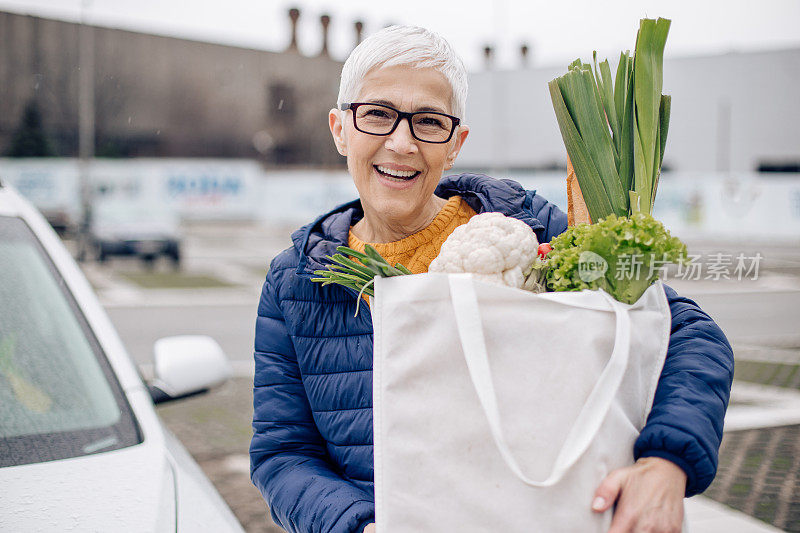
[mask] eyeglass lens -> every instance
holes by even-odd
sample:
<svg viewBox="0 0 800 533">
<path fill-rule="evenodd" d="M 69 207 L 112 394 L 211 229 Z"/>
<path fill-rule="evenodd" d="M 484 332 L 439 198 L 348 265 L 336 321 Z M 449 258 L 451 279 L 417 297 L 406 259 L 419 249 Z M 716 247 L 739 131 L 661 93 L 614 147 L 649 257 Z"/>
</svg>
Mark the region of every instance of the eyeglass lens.
<svg viewBox="0 0 800 533">
<path fill-rule="evenodd" d="M 380 135 L 388 134 L 394 126 L 398 115 L 396 111 L 386 107 L 375 105 L 360 105 L 355 113 L 356 126 L 364 132 Z M 453 121 L 449 117 L 434 113 L 419 113 L 413 115 L 410 121 L 413 134 L 421 140 L 439 142 L 446 140 L 450 135 L 453 128 Z"/>
</svg>

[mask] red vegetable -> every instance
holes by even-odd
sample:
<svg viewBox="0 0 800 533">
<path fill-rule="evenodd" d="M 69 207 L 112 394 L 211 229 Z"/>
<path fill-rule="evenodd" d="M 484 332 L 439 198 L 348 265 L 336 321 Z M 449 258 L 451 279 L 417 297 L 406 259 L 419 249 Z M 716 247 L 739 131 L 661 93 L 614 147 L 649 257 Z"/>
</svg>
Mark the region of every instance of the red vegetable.
<svg viewBox="0 0 800 533">
<path fill-rule="evenodd" d="M 547 254 L 553 249 L 549 243 L 543 243 L 538 246 L 537 253 L 540 258 L 545 259 Z"/>
</svg>

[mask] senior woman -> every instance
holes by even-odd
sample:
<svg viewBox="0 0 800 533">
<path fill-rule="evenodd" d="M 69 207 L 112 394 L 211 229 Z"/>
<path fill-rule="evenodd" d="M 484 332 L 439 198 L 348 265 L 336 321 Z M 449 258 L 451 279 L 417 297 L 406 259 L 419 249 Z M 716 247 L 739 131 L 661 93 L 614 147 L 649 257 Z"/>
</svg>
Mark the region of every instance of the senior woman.
<svg viewBox="0 0 800 533">
<path fill-rule="evenodd" d="M 372 326 L 368 312 L 353 316 L 357 295 L 339 286 L 324 287 L 309 280 L 340 244 L 361 249 L 369 242 L 392 263 L 400 262 L 416 273 L 425 272 L 449 233 L 478 212 L 496 211 L 529 223 L 542 243 L 566 229 L 566 216 L 558 208 L 514 182 L 469 174 L 441 178 L 444 171 L 451 168 L 470 131 L 462 121 L 467 93 L 466 73 L 462 62 L 443 38 L 422 28 L 393 26 L 376 33 L 361 43 L 344 63 L 337 107 L 329 113 L 329 125 L 337 150 L 345 157 L 360 198 L 323 215 L 292 235 L 293 245 L 273 260 L 262 291 L 256 322 L 253 437 L 250 450 L 252 480 L 266 498 L 274 520 L 288 531 L 341 532 L 372 531 L 374 518 L 372 427 Z M 714 477 L 724 415 L 732 377 L 732 353 L 721 331 L 694 303 L 667 289 L 672 315 L 672 330 L 667 358 L 648 422 L 631 452 L 636 464 L 610 473 L 586 507 L 602 513 L 617 504 L 611 531 L 679 531 L 682 520 L 682 498 L 704 491 Z"/>
</svg>

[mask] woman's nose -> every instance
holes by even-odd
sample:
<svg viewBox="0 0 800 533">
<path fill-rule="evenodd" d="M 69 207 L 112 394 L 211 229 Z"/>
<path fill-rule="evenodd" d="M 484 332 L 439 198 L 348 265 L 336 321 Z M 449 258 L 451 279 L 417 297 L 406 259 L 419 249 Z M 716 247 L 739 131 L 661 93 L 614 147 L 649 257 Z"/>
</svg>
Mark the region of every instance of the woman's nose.
<svg viewBox="0 0 800 533">
<path fill-rule="evenodd" d="M 414 153 L 418 151 L 417 141 L 412 135 L 408 118 L 406 118 L 400 121 L 400 122 L 392 133 L 388 135 L 385 144 L 387 149 L 400 153 Z"/>
</svg>

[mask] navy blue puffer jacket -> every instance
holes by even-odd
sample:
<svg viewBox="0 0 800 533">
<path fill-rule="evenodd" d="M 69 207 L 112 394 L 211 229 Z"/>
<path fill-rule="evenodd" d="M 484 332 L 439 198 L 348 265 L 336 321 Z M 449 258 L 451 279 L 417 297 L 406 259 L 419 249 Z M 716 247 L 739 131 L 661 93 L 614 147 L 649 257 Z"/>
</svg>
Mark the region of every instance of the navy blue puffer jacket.
<svg viewBox="0 0 800 533">
<path fill-rule="evenodd" d="M 336 285 L 323 287 L 309 280 L 314 270 L 324 268 L 324 257 L 333 254 L 337 246 L 346 245 L 350 226 L 364 215 L 358 200 L 340 207 L 292 234 L 294 245 L 273 259 L 262 292 L 256 321 L 253 437 L 250 449 L 252 481 L 263 493 L 276 522 L 291 532 L 357 532 L 374 519 L 372 424 L 372 327 L 370 314 L 363 312 L 354 317 L 357 293 Z M 721 330 L 695 303 L 666 288 L 673 321 L 668 352 L 649 419 L 635 445 L 632 457 L 655 456 L 668 459 L 679 465 L 688 475 L 687 496 L 704 491 L 715 475 L 724 414 L 727 406 L 733 373 L 733 353 Z M 467 174 L 443 179 L 435 193 L 441 198 L 460 195 L 478 212 L 495 211 L 520 219 L 530 225 L 542 243 L 567 229 L 566 216 L 557 207 L 514 182 Z"/>
</svg>

